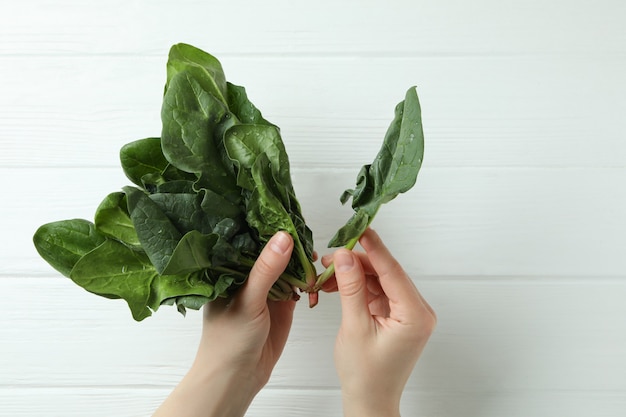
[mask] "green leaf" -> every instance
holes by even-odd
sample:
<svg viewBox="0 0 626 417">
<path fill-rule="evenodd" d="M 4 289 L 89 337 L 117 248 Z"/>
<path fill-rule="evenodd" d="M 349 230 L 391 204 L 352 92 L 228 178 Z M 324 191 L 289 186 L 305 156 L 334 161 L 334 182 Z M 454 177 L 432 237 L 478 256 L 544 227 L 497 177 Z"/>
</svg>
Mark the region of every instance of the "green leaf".
<svg viewBox="0 0 626 417">
<path fill-rule="evenodd" d="M 424 140 L 420 105 L 416 91 L 414 86 L 407 91 L 404 100 L 395 107 L 395 116 L 385 136 L 381 149 L 371 164 L 363 166 L 358 174 L 356 187 L 345 191 L 340 199 L 343 204 L 352 198 L 352 206 L 356 213 L 338 232 L 330 241 L 329 247 L 342 246 L 358 238 L 372 221 L 381 206 L 395 198 L 398 194 L 406 192 L 413 187 L 422 163 L 424 148 Z"/>
<path fill-rule="evenodd" d="M 169 163 L 161 151 L 161 139 L 152 137 L 131 142 L 123 146 L 120 151 L 120 161 L 124 172 L 128 179 L 138 186 L 143 186 L 142 177 L 148 174 L 154 174 L 161 175 Z"/>
<path fill-rule="evenodd" d="M 248 99 L 246 91 L 244 87 L 227 82 L 227 103 L 230 110 L 239 120 L 242 124 L 250 124 L 273 125 L 262 117 L 260 110 Z"/>
<path fill-rule="evenodd" d="M 162 273 L 169 261 L 175 248 L 182 237 L 182 235 L 158 206 L 151 198 L 141 190 L 131 187 L 124 187 L 127 198 L 130 216 L 142 246 L 150 260 L 158 272 Z"/>
<path fill-rule="evenodd" d="M 224 146 L 230 159 L 234 162 L 238 170 L 237 183 L 240 187 L 251 190 L 256 186 L 252 176 L 252 168 L 261 154 L 266 154 L 272 174 L 280 184 L 289 190 L 293 189 L 290 173 L 289 160 L 279 132 L 275 126 L 259 125 L 243 125 L 234 125 L 225 133 Z M 286 194 L 281 191 L 281 195 Z"/>
<path fill-rule="evenodd" d="M 225 106 L 219 100 L 202 88 L 199 82 L 187 70 L 174 75 L 164 98 L 162 112 L 163 129 L 161 142 L 164 154 L 169 162 L 179 169 L 199 176 L 199 188 L 208 188 L 232 201 L 236 201 L 240 194 L 236 184 L 232 164 L 227 159 L 221 143 L 222 139 L 220 132 L 224 129 L 220 125 L 225 123 L 230 125 L 232 117 Z"/>
<path fill-rule="evenodd" d="M 177 193 L 156 193 L 148 196 L 168 218 L 178 231 L 182 234 L 192 230 L 197 230 L 203 233 L 210 233 L 219 220 L 207 215 L 202 208 L 201 202 L 203 198 L 203 194 Z"/>
<path fill-rule="evenodd" d="M 206 269 L 212 267 L 213 263 L 211 257 L 211 253 L 219 238 L 218 234 L 203 234 L 197 231 L 190 231 L 182 237 L 172 254 L 167 265 L 162 272 L 165 275 L 184 274 Z"/>
<path fill-rule="evenodd" d="M 160 305 L 167 304 L 169 300 L 176 299 L 177 303 L 189 308 L 198 309 L 207 302 L 213 300 L 217 295 L 214 286 L 202 279 L 204 272 L 198 272 L 185 275 L 158 275 L 151 281 L 151 292 L 148 304 L 151 309 L 156 311 Z"/>
<path fill-rule="evenodd" d="M 339 229 L 331 240 L 328 245 L 330 247 L 339 247 L 348 245 L 351 240 L 362 235 L 371 221 L 370 217 L 365 210 L 359 210 L 350 218 L 346 224 Z"/>
<path fill-rule="evenodd" d="M 272 172 L 272 164 L 266 153 L 261 153 L 257 158 L 252 168 L 252 175 L 254 183 L 254 189 L 246 201 L 247 223 L 256 230 L 262 243 L 266 243 L 275 233 L 282 230 L 290 233 L 294 240 L 294 249 L 288 269 L 301 279 L 315 280 L 315 268 L 312 263 L 312 237 L 308 228 L 304 232 L 296 226 L 304 223 L 300 213 L 288 210 L 281 200 L 281 196 L 286 194 L 289 187 L 277 181 Z"/>
<path fill-rule="evenodd" d="M 106 236 L 117 240 L 130 246 L 136 247 L 140 247 L 140 242 L 129 214 L 125 194 L 121 192 L 113 192 L 104 199 L 97 209 L 95 215 L 95 226 L 98 231 Z"/>
<path fill-rule="evenodd" d="M 263 242 L 267 242 L 274 234 L 281 230 L 289 232 L 294 238 L 298 238 L 294 225 L 289 214 L 283 205 L 279 197 L 281 193 L 278 189 L 282 185 L 277 183 L 272 175 L 270 158 L 265 153 L 261 153 L 256 159 L 251 171 L 252 179 L 254 186 L 249 199 L 247 199 L 247 215 L 246 219 L 249 225 L 255 228 Z"/>
<path fill-rule="evenodd" d="M 80 219 L 73 219 L 54 222 L 42 225 L 34 234 L 33 241 L 36 248 L 41 257 L 64 276 L 69 277 L 71 271 L 75 265 L 83 256 L 103 243 L 106 238 L 96 230 L 94 224 L 86 220 Z"/>
<path fill-rule="evenodd" d="M 110 298 L 118 297 L 126 300 L 135 320 L 140 321 L 152 314 L 148 306 L 150 294 L 151 283 L 158 275 L 157 271 L 143 252 L 134 251 L 121 243 L 114 240 L 106 240 L 104 243 L 82 257 L 71 271 L 70 278 L 78 285 L 90 292 Z"/>
<path fill-rule="evenodd" d="M 187 71 L 193 74 L 196 78 L 200 79 L 203 89 L 211 94 L 226 105 L 227 88 L 225 76 L 221 64 L 218 59 L 196 47 L 184 43 L 180 43 L 171 47 L 169 54 L 167 65 L 167 70 L 166 93 L 169 88 L 171 81 L 180 72 Z"/>
</svg>

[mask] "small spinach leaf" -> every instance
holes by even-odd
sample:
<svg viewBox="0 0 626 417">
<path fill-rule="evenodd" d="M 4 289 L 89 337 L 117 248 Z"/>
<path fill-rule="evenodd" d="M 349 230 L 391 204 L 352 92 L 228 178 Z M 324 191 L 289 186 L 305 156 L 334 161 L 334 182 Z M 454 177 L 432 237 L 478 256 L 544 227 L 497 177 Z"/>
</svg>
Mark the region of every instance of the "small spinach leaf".
<svg viewBox="0 0 626 417">
<path fill-rule="evenodd" d="M 399 194 L 407 191 L 415 184 L 417 175 L 422 163 L 424 147 L 424 139 L 422 126 L 421 109 L 416 91 L 414 86 L 407 91 L 404 100 L 395 107 L 395 116 L 385 136 L 381 149 L 371 164 L 363 166 L 357 178 L 357 184 L 355 189 L 346 190 L 340 199 L 344 204 L 352 196 L 352 206 L 357 214 L 348 221 L 329 242 L 329 247 L 353 245 L 371 222 L 382 204 L 389 202 Z"/>
</svg>

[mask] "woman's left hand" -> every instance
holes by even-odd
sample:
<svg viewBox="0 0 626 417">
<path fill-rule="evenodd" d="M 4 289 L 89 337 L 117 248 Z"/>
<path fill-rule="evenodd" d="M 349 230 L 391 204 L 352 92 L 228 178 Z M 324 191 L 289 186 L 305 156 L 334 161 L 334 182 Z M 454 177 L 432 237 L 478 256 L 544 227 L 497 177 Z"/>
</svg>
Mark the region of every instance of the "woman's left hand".
<svg viewBox="0 0 626 417">
<path fill-rule="evenodd" d="M 253 398 L 268 381 L 286 343 L 292 321 L 296 301 L 272 301 L 267 299 L 269 290 L 286 268 L 294 245 L 291 236 L 285 232 L 280 232 L 271 238 L 255 263 L 245 284 L 233 298 L 215 300 L 205 306 L 202 336 L 196 358 L 189 372 L 153 417 L 175 415 L 179 417 L 212 416 L 243 416 Z"/>
</svg>

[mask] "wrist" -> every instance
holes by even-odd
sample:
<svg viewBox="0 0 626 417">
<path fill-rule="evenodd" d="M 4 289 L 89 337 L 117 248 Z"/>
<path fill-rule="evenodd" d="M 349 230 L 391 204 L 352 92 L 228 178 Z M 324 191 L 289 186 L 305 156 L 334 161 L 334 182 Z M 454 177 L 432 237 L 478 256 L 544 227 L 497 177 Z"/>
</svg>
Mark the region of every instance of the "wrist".
<svg viewBox="0 0 626 417">
<path fill-rule="evenodd" d="M 229 369 L 222 369 L 218 367 L 208 367 L 196 362 L 167 399 L 155 413 L 152 417 L 169 417 L 173 415 L 180 417 L 243 417 L 257 392 L 250 382 L 237 373 Z"/>
<path fill-rule="evenodd" d="M 391 397 L 380 398 L 379 396 L 370 394 L 368 395 L 362 395 L 348 394 L 342 390 L 342 398 L 344 417 L 400 417 L 400 410 L 399 408 L 400 402 L 399 398 Z"/>
<path fill-rule="evenodd" d="M 187 384 L 194 387 L 203 396 L 203 400 L 206 405 L 204 409 L 212 411 L 206 416 L 244 416 L 246 411 L 259 390 L 255 378 L 251 375 L 247 375 L 243 371 L 225 366 L 206 366 L 206 364 L 194 363 L 185 378 Z"/>
</svg>

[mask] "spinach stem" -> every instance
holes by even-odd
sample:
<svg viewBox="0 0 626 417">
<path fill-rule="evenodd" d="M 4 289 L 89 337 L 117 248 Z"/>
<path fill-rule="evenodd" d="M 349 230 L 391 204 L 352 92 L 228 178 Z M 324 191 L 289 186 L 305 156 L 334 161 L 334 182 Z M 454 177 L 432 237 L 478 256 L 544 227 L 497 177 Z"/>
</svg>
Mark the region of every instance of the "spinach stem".
<svg viewBox="0 0 626 417">
<path fill-rule="evenodd" d="M 319 291 L 324 283 L 332 276 L 334 275 L 335 270 L 334 263 L 331 263 L 322 274 L 320 274 L 313 288 L 314 291 Z M 360 237 L 360 234 L 359 236 L 350 240 L 344 247 L 349 250 L 352 250 L 356 245 Z"/>
</svg>

